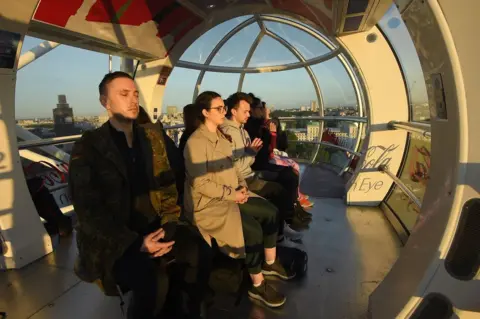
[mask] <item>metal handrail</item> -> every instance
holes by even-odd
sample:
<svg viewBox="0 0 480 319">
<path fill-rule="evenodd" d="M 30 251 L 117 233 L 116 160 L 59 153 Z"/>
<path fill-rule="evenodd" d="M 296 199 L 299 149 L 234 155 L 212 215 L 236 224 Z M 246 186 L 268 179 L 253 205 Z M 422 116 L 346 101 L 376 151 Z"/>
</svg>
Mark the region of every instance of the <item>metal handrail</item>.
<svg viewBox="0 0 480 319">
<path fill-rule="evenodd" d="M 424 123 L 402 122 L 396 121 L 392 121 L 388 123 L 388 128 L 391 130 L 404 130 L 413 133 L 421 134 L 425 137 L 431 138 L 431 125 L 429 124 Z"/>
<path fill-rule="evenodd" d="M 346 121 L 363 123 L 367 123 L 367 118 L 363 117 L 359 117 L 339 116 L 306 116 L 302 117 L 279 117 L 278 119 L 281 121 L 291 121 L 300 120 L 325 121 Z"/>
<path fill-rule="evenodd" d="M 378 167 L 378 171 L 382 172 L 388 175 L 403 192 L 408 196 L 410 200 L 420 208 L 421 208 L 421 202 L 409 188 L 396 176 L 391 172 L 389 171 L 387 166 L 385 165 L 381 165 Z"/>
<path fill-rule="evenodd" d="M 50 138 L 46 139 L 34 140 L 30 140 L 18 142 L 18 149 L 20 150 L 51 145 L 57 145 L 64 144 L 73 143 L 79 140 L 82 135 L 73 135 L 69 136 Z M 164 126 L 164 130 L 177 129 L 184 128 L 184 124 L 176 124 L 178 125 Z"/>
<path fill-rule="evenodd" d="M 313 141 L 308 141 L 292 140 L 287 141 L 289 142 L 296 143 L 313 144 L 318 145 L 322 145 L 333 148 L 341 150 L 349 153 L 358 157 L 362 156 L 363 154 L 347 148 L 335 144 L 327 143 L 329 142 Z"/>
</svg>

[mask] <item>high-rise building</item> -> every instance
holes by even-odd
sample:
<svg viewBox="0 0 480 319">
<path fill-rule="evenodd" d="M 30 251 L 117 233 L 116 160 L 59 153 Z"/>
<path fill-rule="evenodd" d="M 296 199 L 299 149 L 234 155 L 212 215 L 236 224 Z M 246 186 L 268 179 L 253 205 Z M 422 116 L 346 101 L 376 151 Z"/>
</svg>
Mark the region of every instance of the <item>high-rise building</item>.
<svg viewBox="0 0 480 319">
<path fill-rule="evenodd" d="M 77 133 L 75 127 L 73 110 L 67 102 L 66 95 L 58 95 L 58 102 L 57 107 L 53 109 L 54 130 L 57 137 L 60 136 L 64 136 L 73 135 Z"/>
<path fill-rule="evenodd" d="M 318 108 L 317 101 L 312 100 L 311 102 L 310 109 L 311 111 L 316 112 L 318 111 Z"/>
<path fill-rule="evenodd" d="M 177 112 L 177 106 L 167 106 L 167 114 L 170 115 L 175 115 Z"/>
</svg>

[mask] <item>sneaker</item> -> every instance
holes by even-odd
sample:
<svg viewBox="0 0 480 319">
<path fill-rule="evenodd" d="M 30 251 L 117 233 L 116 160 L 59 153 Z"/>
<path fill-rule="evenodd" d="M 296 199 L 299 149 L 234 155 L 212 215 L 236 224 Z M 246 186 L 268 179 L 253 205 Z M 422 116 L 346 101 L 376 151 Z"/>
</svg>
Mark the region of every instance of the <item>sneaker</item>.
<svg viewBox="0 0 480 319">
<path fill-rule="evenodd" d="M 298 200 L 299 198 L 299 200 L 303 199 L 307 199 L 308 201 L 309 197 L 309 196 L 305 194 L 299 192 Z"/>
<path fill-rule="evenodd" d="M 285 223 L 283 232 L 285 237 L 289 238 L 290 240 L 297 241 L 302 239 L 303 238 L 303 234 L 294 230 L 286 223 Z"/>
<path fill-rule="evenodd" d="M 257 287 L 253 286 L 251 288 L 248 292 L 248 295 L 252 298 L 261 301 L 266 305 L 273 308 L 279 307 L 283 305 L 286 301 L 286 297 L 282 294 L 276 291 L 271 285 L 267 284 L 264 279 L 261 285 Z"/>
<path fill-rule="evenodd" d="M 312 214 L 304 210 L 302 206 L 297 204 L 295 206 L 294 213 L 294 217 L 296 216 L 298 219 L 303 220 L 311 220 L 312 218 Z"/>
<path fill-rule="evenodd" d="M 299 202 L 302 207 L 305 208 L 313 207 L 314 205 L 314 203 L 305 198 L 301 199 L 299 199 Z"/>
<path fill-rule="evenodd" d="M 287 271 L 280 262 L 277 258 L 273 264 L 269 265 L 265 262 L 263 264 L 262 269 L 262 273 L 267 276 L 276 276 L 284 280 L 289 280 L 294 278 L 296 274 L 293 272 L 287 272 Z"/>
</svg>

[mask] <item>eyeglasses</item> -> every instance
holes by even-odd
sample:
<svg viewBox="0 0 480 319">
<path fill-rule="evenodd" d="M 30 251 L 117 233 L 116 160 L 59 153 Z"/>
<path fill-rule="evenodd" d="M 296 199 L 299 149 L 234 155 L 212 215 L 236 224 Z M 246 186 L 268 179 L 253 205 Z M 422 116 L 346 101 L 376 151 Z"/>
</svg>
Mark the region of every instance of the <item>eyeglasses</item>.
<svg viewBox="0 0 480 319">
<path fill-rule="evenodd" d="M 215 109 L 219 111 L 220 113 L 225 112 L 226 112 L 226 107 L 224 106 L 220 106 L 218 107 L 210 108 L 210 110 Z"/>
</svg>

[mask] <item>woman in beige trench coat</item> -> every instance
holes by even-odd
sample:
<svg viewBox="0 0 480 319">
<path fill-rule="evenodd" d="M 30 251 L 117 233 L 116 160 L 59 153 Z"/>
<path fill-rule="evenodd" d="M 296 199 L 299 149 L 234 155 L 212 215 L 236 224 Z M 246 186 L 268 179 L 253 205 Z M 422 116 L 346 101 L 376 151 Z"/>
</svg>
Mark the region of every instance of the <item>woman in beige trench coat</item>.
<svg viewBox="0 0 480 319">
<path fill-rule="evenodd" d="M 215 238 L 220 248 L 227 251 L 231 257 L 245 257 L 245 262 L 254 285 L 249 291 L 250 297 L 260 300 L 270 307 L 277 307 L 283 305 L 286 299 L 284 295 L 278 292 L 264 280 L 263 274 L 277 276 L 284 279 L 293 278 L 294 274 L 287 273 L 276 257 L 277 219 L 278 212 L 275 206 L 264 199 L 259 197 L 250 197 L 245 182 L 237 172 L 232 159 L 232 146 L 228 136 L 222 133 L 218 127 L 223 123 L 225 116 L 225 106 L 221 96 L 214 92 L 204 92 L 197 97 L 195 104 L 202 124 L 198 128 L 188 139 L 184 152 L 186 171 L 184 202 L 185 214 L 198 228 L 206 240 L 211 244 L 211 238 Z"/>
</svg>

